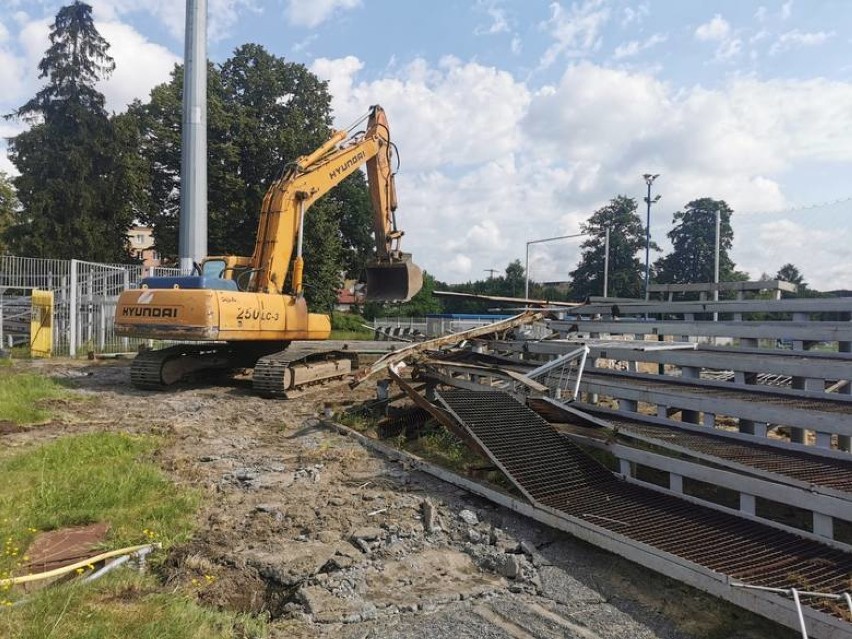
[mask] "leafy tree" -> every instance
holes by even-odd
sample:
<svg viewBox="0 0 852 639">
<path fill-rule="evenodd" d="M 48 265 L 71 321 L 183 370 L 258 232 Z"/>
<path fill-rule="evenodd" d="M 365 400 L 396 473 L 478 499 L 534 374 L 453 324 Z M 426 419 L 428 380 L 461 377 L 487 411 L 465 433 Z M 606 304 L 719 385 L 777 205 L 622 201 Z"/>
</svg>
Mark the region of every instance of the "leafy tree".
<svg viewBox="0 0 852 639">
<path fill-rule="evenodd" d="M 715 248 L 715 213 L 720 212 L 720 262 L 719 273 L 720 281 L 735 281 L 747 279 L 747 275 L 736 270 L 734 262 L 729 255 L 733 242 L 733 230 L 730 222 L 733 211 L 723 200 L 716 200 L 709 198 L 702 198 L 688 203 L 684 210 L 674 213 L 673 220 L 674 228 L 667 234 L 673 245 L 672 252 L 658 260 L 654 266 L 657 281 L 665 283 L 689 283 L 714 282 Z"/>
<path fill-rule="evenodd" d="M 505 270 L 505 277 L 501 283 L 499 277 L 495 283 L 502 284 L 502 290 L 500 294 L 514 297 L 524 295 L 526 283 L 526 275 L 525 268 L 517 258 L 507 266 Z"/>
<path fill-rule="evenodd" d="M 116 127 L 106 114 L 103 94 L 96 90 L 95 83 L 112 72 L 115 64 L 108 53 L 109 45 L 95 29 L 89 4 L 77 2 L 60 9 L 51 28 L 50 45 L 39 65 L 40 77 L 47 78 L 47 84 L 30 100 L 10 116 L 32 123 L 32 127 L 9 140 L 9 157 L 21 173 L 14 180 L 21 209 L 6 236 L 11 250 L 22 255 L 58 258 L 77 258 L 104 261 L 119 261 L 128 259 L 126 232 L 135 216 L 132 209 L 134 163 L 128 150 L 136 148 L 133 127 Z"/>
<path fill-rule="evenodd" d="M 775 279 L 795 284 L 798 288 L 797 295 L 805 295 L 809 290 L 808 284 L 804 281 L 804 277 L 797 267 L 791 263 L 787 263 L 781 267 L 775 276 Z"/>
<path fill-rule="evenodd" d="M 252 255 L 263 197 L 286 163 L 317 148 L 330 134 L 330 96 L 325 85 L 302 65 L 288 62 L 267 52 L 261 45 L 245 44 L 220 66 L 208 66 L 208 253 Z M 363 175 L 358 172 L 312 206 L 307 212 L 305 227 L 305 273 L 306 295 L 317 310 L 330 308 L 340 284 L 341 270 L 357 276 L 372 253 L 371 207 Z M 180 146 L 182 70 L 177 66 L 169 83 L 154 88 L 149 104 L 136 104 L 131 110 L 140 127 L 143 142 L 141 148 L 148 170 L 148 198 L 144 220 L 153 226 L 158 250 L 166 256 L 176 256 L 180 191 Z"/>
<path fill-rule="evenodd" d="M 7 249 L 4 240 L 5 234 L 14 222 L 15 216 L 19 209 L 19 205 L 13 185 L 8 175 L 4 172 L 0 172 L 0 254 L 6 253 Z"/>
<path fill-rule="evenodd" d="M 637 210 L 637 200 L 624 196 L 616 196 L 605 206 L 597 210 L 581 227 L 582 232 L 590 236 L 580 245 L 583 250 L 578 266 L 572 273 L 572 298 L 583 299 L 595 295 L 602 295 L 605 264 L 605 247 L 606 227 L 610 226 L 610 243 L 608 295 L 615 297 L 638 297 L 643 294 L 644 278 L 643 264 L 636 255 L 645 247 L 645 229 Z M 659 250 L 655 243 L 650 246 L 655 250 Z"/>
<path fill-rule="evenodd" d="M 443 307 L 441 300 L 433 295 L 436 288 L 436 279 L 430 274 L 424 271 L 423 276 L 423 285 L 420 291 L 408 302 L 400 305 L 400 312 L 403 316 L 412 317 L 425 317 L 426 315 L 442 313 Z"/>
</svg>

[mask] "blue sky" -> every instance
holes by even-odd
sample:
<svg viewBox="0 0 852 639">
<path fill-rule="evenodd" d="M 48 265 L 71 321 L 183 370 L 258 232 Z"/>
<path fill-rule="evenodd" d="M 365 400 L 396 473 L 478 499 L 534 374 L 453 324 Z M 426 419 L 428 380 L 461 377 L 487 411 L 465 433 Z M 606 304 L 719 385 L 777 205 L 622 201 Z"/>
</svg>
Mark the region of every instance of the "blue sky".
<svg viewBox="0 0 852 639">
<path fill-rule="evenodd" d="M 304 64 L 330 84 L 337 125 L 346 125 L 375 102 L 385 106 L 402 160 L 398 181 L 401 226 L 407 231 L 406 247 L 426 269 L 448 282 L 476 279 L 516 258 L 524 259 L 525 241 L 576 232 L 585 217 L 616 194 L 644 197 L 643 172 L 661 173 L 653 192 L 663 195 L 652 214 L 652 235 L 664 245 L 672 214 L 690 200 L 705 196 L 724 198 L 734 209 L 734 260 L 755 277 L 792 261 L 817 288 L 851 288 L 852 150 L 852 3 L 836 0 L 734 2 L 590 0 L 539 2 L 531 0 L 209 0 L 209 56 L 220 62 L 239 44 L 256 41 L 276 54 Z M 95 22 L 112 45 L 117 71 L 102 87 L 110 108 L 120 112 L 131 98 L 144 98 L 183 55 L 183 1 L 93 0 Z M 46 46 L 47 27 L 61 2 L 0 0 L 0 108 L 7 113 L 37 91 L 36 65 Z M 538 280 L 566 279 L 578 260 L 577 240 L 537 246 L 531 255 L 531 275 Z M 22 125 L 4 121 L 0 135 L 14 135 Z M 0 155 L 0 169 L 14 171 L 7 159 Z"/>
</svg>

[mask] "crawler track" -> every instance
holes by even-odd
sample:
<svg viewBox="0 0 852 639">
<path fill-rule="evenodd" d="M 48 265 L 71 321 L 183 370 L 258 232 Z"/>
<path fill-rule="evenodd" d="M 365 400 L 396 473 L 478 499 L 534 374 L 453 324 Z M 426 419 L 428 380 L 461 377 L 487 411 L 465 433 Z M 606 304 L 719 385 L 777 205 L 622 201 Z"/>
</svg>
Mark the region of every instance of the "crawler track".
<svg viewBox="0 0 852 639">
<path fill-rule="evenodd" d="M 267 398 L 294 398 L 303 385 L 292 383 L 291 372 L 295 366 L 307 367 L 345 358 L 346 354 L 340 351 L 326 350 L 318 350 L 314 347 L 308 346 L 299 348 L 292 348 L 259 358 L 254 366 L 253 379 L 253 388 L 256 393 Z M 348 366 L 345 370 L 341 369 L 338 375 L 336 371 L 329 374 L 314 378 L 311 383 L 317 383 L 349 374 Z"/>
</svg>

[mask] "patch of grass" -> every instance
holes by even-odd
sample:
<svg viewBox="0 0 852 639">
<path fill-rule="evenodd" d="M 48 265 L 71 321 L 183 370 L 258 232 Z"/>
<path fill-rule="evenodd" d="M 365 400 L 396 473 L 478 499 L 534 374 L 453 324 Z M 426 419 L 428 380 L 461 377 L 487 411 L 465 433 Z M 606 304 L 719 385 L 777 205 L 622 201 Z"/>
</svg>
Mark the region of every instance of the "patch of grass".
<svg viewBox="0 0 852 639">
<path fill-rule="evenodd" d="M 374 433 L 376 429 L 377 421 L 373 416 L 359 412 L 352 412 L 344 411 L 334 416 L 338 422 L 363 434 Z"/>
<path fill-rule="evenodd" d="M 157 443 L 154 438 L 115 433 L 94 433 L 60 439 L 40 447 L 0 460 L 0 578 L 26 564 L 25 549 L 38 531 L 105 521 L 111 524 L 107 545 L 111 549 L 160 540 L 166 545 L 186 539 L 190 532 L 200 495 L 175 486 L 149 459 Z"/>
<path fill-rule="evenodd" d="M 487 460 L 483 459 L 467 448 L 465 444 L 444 429 L 440 429 L 428 433 L 417 439 L 406 443 L 405 449 L 418 456 L 438 464 L 456 472 L 464 473 L 469 466 L 486 464 Z"/>
<path fill-rule="evenodd" d="M 250 639 L 266 637 L 265 622 L 244 615 L 204 609 L 187 596 L 161 593 L 156 580 L 151 576 L 120 569 L 91 584 L 72 583 L 40 591 L 25 605 L 0 611 L 0 636 L 18 639 L 112 639 L 116 637 L 139 639 Z"/>
<path fill-rule="evenodd" d="M 39 404 L 45 400 L 58 398 L 66 394 L 65 390 L 56 382 L 50 378 L 30 373 L 21 373 L 1 372 L 0 377 L 0 420 L 9 421 L 19 424 L 31 424 L 45 422 L 50 416 L 49 411 Z"/>
</svg>

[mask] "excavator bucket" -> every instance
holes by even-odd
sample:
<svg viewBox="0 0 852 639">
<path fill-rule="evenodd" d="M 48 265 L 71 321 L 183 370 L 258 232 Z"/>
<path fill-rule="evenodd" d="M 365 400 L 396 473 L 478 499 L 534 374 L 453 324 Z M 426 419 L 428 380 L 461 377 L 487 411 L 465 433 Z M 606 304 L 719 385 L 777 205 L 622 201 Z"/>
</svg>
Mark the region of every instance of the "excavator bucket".
<svg viewBox="0 0 852 639">
<path fill-rule="evenodd" d="M 406 253 L 401 260 L 389 262 L 374 262 L 367 266 L 367 283 L 366 298 L 370 301 L 391 301 L 404 302 L 409 300 L 420 291 L 423 283 L 423 277 L 422 270 L 411 261 L 411 256 Z"/>
</svg>

